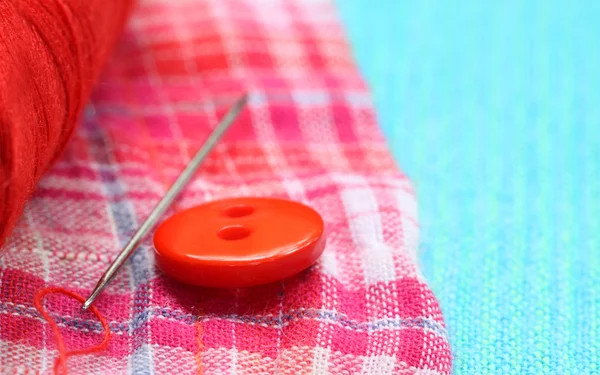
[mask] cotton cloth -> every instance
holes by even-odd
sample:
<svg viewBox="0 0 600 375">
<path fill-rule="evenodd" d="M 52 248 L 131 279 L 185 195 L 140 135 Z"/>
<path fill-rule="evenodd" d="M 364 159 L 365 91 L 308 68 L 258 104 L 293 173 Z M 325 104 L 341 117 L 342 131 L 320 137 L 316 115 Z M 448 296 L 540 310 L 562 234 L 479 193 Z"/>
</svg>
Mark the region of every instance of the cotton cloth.
<svg viewBox="0 0 600 375">
<path fill-rule="evenodd" d="M 191 1 L 141 0 L 66 152 L 43 179 L 3 252 L 0 265 L 0 365 L 3 373 L 50 373 L 57 351 L 53 332 L 33 307 L 33 296 L 44 286 L 59 286 L 87 296 L 105 269 L 152 209 L 232 103 L 244 92 L 251 94 L 248 106 L 203 166 L 169 213 L 215 199 L 244 196 L 265 196 L 291 199 L 307 204 L 319 212 L 326 223 L 327 247 L 317 264 L 298 275 L 270 285 L 230 290 L 191 287 L 174 281 L 156 268 L 150 236 L 135 253 L 94 305 L 108 318 L 113 336 L 107 351 L 68 359 L 67 365 L 71 374 L 450 374 L 451 358 L 444 320 L 437 301 L 419 271 L 416 254 L 419 238 L 418 210 L 411 182 L 396 165 L 379 130 L 369 93 L 355 65 L 333 2 L 326 0 L 205 0 Z M 50 296 L 44 305 L 60 325 L 68 350 L 90 347 L 101 340 L 101 325 L 90 313 L 80 313 L 78 304 L 60 296 Z"/>
<path fill-rule="evenodd" d="M 422 251 L 419 257 L 426 279 L 440 302 L 448 328 L 453 354 L 453 373 L 457 375 L 488 374 L 519 375 L 600 374 L 600 164 L 600 89 L 600 45 L 596 43 L 600 2 L 572 1 L 465 1 L 459 7 L 455 1 L 338 0 L 338 8 L 358 62 L 372 90 L 380 125 L 388 134 L 388 143 L 417 188 Z"/>
</svg>

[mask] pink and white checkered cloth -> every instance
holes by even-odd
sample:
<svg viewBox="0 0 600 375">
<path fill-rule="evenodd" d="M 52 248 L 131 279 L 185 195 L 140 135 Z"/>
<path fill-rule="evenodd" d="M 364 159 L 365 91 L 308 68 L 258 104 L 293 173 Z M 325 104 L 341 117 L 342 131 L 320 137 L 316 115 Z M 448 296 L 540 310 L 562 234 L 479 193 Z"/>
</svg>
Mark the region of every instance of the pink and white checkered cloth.
<svg viewBox="0 0 600 375">
<path fill-rule="evenodd" d="M 0 257 L 0 367 L 3 373 L 50 373 L 57 353 L 54 334 L 33 306 L 33 297 L 43 286 L 61 286 L 86 296 L 108 265 L 237 97 L 248 90 L 251 102 L 178 201 L 178 209 L 220 198 L 252 195 L 290 198 L 310 205 L 323 215 L 329 233 L 327 248 L 317 264 L 301 274 L 273 285 L 237 290 L 214 290 L 185 286 L 169 279 L 155 268 L 150 239 L 142 245 L 95 305 L 108 318 L 113 336 L 107 351 L 68 359 L 71 374 L 448 374 L 451 369 L 450 351 L 442 313 L 417 266 L 418 223 L 412 184 L 397 168 L 378 129 L 368 90 L 357 72 L 332 0 L 147 0 L 140 3 L 95 92 L 85 118 L 62 158 L 44 178 Z M 47 298 L 46 306 L 60 326 L 68 349 L 86 348 L 101 341 L 101 324 L 89 313 L 82 313 L 77 303 L 59 295 Z"/>
</svg>

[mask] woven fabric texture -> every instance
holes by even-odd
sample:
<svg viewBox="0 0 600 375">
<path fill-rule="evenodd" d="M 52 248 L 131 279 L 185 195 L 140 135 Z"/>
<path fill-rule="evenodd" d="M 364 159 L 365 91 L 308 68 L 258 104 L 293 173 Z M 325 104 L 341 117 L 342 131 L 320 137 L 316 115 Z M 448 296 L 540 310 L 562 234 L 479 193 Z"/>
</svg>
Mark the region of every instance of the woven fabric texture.
<svg viewBox="0 0 600 375">
<path fill-rule="evenodd" d="M 290 198 L 310 205 L 323 215 L 328 231 L 327 248 L 318 263 L 301 274 L 273 285 L 233 290 L 198 289 L 172 281 L 155 267 L 150 240 L 140 247 L 96 304 L 108 321 L 114 335 L 106 351 L 68 359 L 71 374 L 310 374 L 449 374 L 452 365 L 444 321 L 437 302 L 420 273 L 415 256 L 420 233 L 413 187 L 396 165 L 379 130 L 368 90 L 357 72 L 332 0 L 205 0 L 189 1 L 145 0 L 139 4 L 77 130 L 64 155 L 42 181 L 2 254 L 0 266 L 0 363 L 4 373 L 49 373 L 57 353 L 53 332 L 33 307 L 33 296 L 45 286 L 64 287 L 85 296 L 235 99 L 248 90 L 251 102 L 177 202 L 176 210 L 219 198 L 251 195 Z M 93 346 L 101 341 L 101 324 L 89 313 L 81 313 L 76 302 L 54 294 L 44 304 L 62 330 L 67 350 Z"/>
<path fill-rule="evenodd" d="M 338 8 L 359 66 L 371 86 L 379 121 L 402 168 L 414 183 L 418 199 L 421 236 L 419 257 L 424 273 L 440 302 L 448 328 L 453 354 L 453 371 L 458 375 L 487 374 L 567 374 L 588 375 L 600 373 L 600 221 L 600 108 L 600 48 L 597 42 L 600 2 L 555 0 L 507 1 L 399 1 L 337 0 Z"/>
</svg>

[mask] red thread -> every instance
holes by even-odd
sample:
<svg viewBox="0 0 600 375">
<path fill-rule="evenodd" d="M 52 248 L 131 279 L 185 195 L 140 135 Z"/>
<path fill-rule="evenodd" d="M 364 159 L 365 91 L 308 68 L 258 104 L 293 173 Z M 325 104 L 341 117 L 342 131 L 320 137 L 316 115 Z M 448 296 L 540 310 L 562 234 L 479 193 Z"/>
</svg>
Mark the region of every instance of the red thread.
<svg viewBox="0 0 600 375">
<path fill-rule="evenodd" d="M 54 369 L 54 373 L 57 374 L 60 367 L 64 374 L 67 374 L 66 360 L 71 356 L 94 353 L 103 350 L 107 347 L 111 337 L 111 333 L 109 328 L 108 323 L 95 306 L 92 306 L 88 309 L 97 317 L 101 324 L 105 333 L 103 341 L 99 344 L 90 348 L 67 351 L 64 344 L 63 338 L 57 325 L 48 312 L 44 308 L 42 302 L 46 295 L 51 294 L 62 294 L 77 300 L 82 303 L 85 303 L 85 298 L 71 291 L 58 287 L 44 288 L 35 296 L 34 305 L 39 312 L 50 325 L 55 335 L 57 343 L 59 355 L 55 362 Z"/>
<path fill-rule="evenodd" d="M 0 0 L 0 247 L 4 242 L 22 213 L 25 204 L 33 192 L 41 176 L 49 169 L 64 150 L 95 83 L 115 44 L 133 5 L 134 0 Z"/>
</svg>

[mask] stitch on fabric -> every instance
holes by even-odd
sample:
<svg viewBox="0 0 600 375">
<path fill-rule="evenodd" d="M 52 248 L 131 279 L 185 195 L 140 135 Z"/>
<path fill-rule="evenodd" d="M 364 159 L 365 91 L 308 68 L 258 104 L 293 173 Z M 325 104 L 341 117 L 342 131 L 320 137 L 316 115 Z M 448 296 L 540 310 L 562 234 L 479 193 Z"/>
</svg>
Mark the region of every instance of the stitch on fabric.
<svg viewBox="0 0 600 375">
<path fill-rule="evenodd" d="M 67 351 L 65 347 L 63 338 L 56 322 L 44 308 L 42 303 L 47 294 L 61 294 L 72 298 L 82 303 L 85 303 L 85 298 L 71 291 L 61 288 L 53 287 L 43 289 L 39 291 L 34 300 L 34 305 L 41 315 L 50 325 L 55 336 L 57 343 L 59 355 L 56 359 L 54 367 L 54 374 L 58 374 L 59 367 L 62 371 L 62 374 L 67 375 L 67 369 L 66 362 L 69 356 L 88 354 L 103 350 L 107 347 L 111 337 L 111 333 L 108 324 L 106 320 L 95 306 L 92 306 L 88 309 L 97 317 L 101 324 L 105 333 L 103 341 L 99 344 L 90 348 Z"/>
<path fill-rule="evenodd" d="M 417 327 L 426 329 L 434 332 L 439 336 L 446 338 L 448 334 L 443 325 L 427 317 L 418 317 L 407 319 L 388 318 L 362 322 L 351 319 L 344 315 L 332 311 L 312 310 L 291 310 L 279 316 L 246 316 L 234 314 L 224 315 L 208 315 L 200 316 L 166 308 L 156 307 L 136 315 L 130 322 L 118 322 L 112 321 L 108 323 L 111 333 L 122 334 L 139 329 L 147 319 L 155 317 L 169 319 L 191 325 L 210 320 L 223 320 L 275 327 L 285 326 L 302 319 L 318 319 L 336 323 L 343 327 L 355 330 L 366 331 L 375 331 L 388 328 L 412 328 Z M 58 324 L 88 332 L 101 330 L 101 324 L 65 316 L 55 318 Z M 4 309 L 0 303 L 0 312 L 13 312 L 19 315 L 34 316 L 28 313 L 24 307 L 14 306 L 10 309 Z"/>
</svg>

